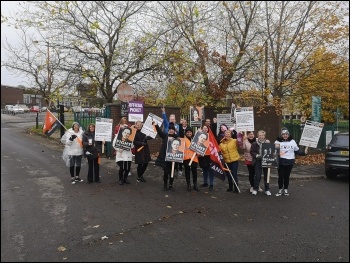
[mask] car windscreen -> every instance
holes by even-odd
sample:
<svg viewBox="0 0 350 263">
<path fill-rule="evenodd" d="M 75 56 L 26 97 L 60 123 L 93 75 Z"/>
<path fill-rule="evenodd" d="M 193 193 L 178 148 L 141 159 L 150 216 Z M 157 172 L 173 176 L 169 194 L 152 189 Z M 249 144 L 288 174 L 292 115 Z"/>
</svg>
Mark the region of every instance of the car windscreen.
<svg viewBox="0 0 350 263">
<path fill-rule="evenodd" d="M 345 147 L 349 147 L 349 136 L 347 135 L 337 135 L 335 136 L 334 136 L 331 142 L 332 145 L 335 146 Z"/>
</svg>

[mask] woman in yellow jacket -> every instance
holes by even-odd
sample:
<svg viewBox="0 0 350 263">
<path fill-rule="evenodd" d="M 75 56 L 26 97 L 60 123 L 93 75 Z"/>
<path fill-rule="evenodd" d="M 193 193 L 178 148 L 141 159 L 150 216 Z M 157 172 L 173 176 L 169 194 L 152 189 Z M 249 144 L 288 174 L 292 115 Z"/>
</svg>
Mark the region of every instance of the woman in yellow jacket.
<svg viewBox="0 0 350 263">
<path fill-rule="evenodd" d="M 193 188 L 195 191 L 199 191 L 199 189 L 197 185 L 197 169 L 198 159 L 196 154 L 191 164 L 190 166 L 189 163 L 192 157 L 195 153 L 195 152 L 189 149 L 191 142 L 193 134 L 192 128 L 188 127 L 187 127 L 185 131 L 185 143 L 184 158 L 183 165 L 184 163 L 186 181 L 187 183 L 187 191 L 191 191 L 190 174 L 192 170 Z"/>
<path fill-rule="evenodd" d="M 238 144 L 237 139 L 233 139 L 232 137 L 232 133 L 230 130 L 226 130 L 224 134 L 224 137 L 221 142 L 219 146 L 222 152 L 224 160 L 232 174 L 233 177 L 237 185 L 235 185 L 233 190 L 233 179 L 228 171 L 225 172 L 228 179 L 229 185 L 229 189 L 228 187 L 227 192 L 231 192 L 233 191 L 237 194 L 239 192 L 237 187 L 238 186 L 238 178 L 237 174 L 238 168 L 238 161 L 240 157 L 239 153 L 238 152 Z"/>
</svg>

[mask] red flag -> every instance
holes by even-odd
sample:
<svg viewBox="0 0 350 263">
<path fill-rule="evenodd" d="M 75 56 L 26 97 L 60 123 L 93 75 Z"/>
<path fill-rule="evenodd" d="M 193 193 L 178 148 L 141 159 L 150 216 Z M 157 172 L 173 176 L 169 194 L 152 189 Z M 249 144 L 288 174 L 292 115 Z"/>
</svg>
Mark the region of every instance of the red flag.
<svg viewBox="0 0 350 263">
<path fill-rule="evenodd" d="M 225 179 L 225 175 L 224 170 L 228 170 L 224 168 L 224 161 L 223 156 L 215 137 L 211 130 L 209 128 L 209 147 L 208 147 L 210 151 L 210 164 L 212 171 L 213 169 L 214 176 L 224 181 Z"/>
<path fill-rule="evenodd" d="M 43 133 L 47 135 L 47 136 L 51 136 L 59 125 L 59 123 L 56 117 L 49 111 L 47 111 L 46 114 L 43 127 Z"/>
</svg>

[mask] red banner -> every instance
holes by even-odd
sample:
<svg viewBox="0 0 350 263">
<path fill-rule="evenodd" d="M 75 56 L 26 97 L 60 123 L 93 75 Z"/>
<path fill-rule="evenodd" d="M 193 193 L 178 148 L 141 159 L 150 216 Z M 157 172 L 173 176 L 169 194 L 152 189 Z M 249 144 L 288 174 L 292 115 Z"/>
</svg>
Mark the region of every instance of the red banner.
<svg viewBox="0 0 350 263">
<path fill-rule="evenodd" d="M 224 164 L 223 156 L 215 137 L 211 130 L 209 128 L 209 144 L 211 169 L 213 170 L 214 176 L 224 181 L 225 179 L 225 175 L 224 170 L 226 170 L 224 167 L 225 162 Z"/>
</svg>

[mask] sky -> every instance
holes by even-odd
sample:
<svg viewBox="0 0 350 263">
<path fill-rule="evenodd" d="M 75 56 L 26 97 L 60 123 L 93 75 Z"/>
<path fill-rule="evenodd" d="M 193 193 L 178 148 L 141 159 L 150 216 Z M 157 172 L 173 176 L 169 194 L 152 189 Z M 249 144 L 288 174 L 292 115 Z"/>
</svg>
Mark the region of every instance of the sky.
<svg viewBox="0 0 350 263">
<path fill-rule="evenodd" d="M 11 72 L 4 67 L 1 67 L 1 85 L 15 86 L 22 85 L 26 86 L 27 84 L 25 82 L 26 78 L 22 76 L 15 73 Z M 7 26 L 2 23 L 1 26 L 1 43 L 3 43 L 5 39 L 7 39 L 9 43 L 14 44 L 16 43 L 17 39 L 19 39 L 18 34 L 17 36 L 16 30 Z M 17 8 L 20 1 L 1 1 L 1 13 L 6 16 L 10 13 L 13 13 Z M 7 60 L 7 54 L 6 50 L 3 49 L 3 44 L 1 44 L 1 61 L 6 60 Z"/>
</svg>

